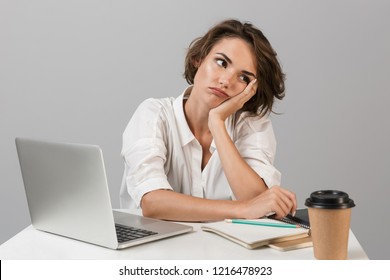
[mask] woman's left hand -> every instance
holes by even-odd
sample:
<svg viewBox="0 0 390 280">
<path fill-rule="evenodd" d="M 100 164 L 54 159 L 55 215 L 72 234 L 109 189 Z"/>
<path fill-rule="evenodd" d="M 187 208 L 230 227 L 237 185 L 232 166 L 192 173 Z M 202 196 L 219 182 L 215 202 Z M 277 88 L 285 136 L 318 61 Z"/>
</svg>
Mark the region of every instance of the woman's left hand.
<svg viewBox="0 0 390 280">
<path fill-rule="evenodd" d="M 227 117 L 228 117 L 242 108 L 246 102 L 250 100 L 255 94 L 257 90 L 257 79 L 253 79 L 247 86 L 243 91 L 235 96 L 230 98 L 222 103 L 218 106 L 210 110 L 209 117 L 209 127 L 210 125 L 210 121 L 218 120 L 225 121 Z"/>
</svg>

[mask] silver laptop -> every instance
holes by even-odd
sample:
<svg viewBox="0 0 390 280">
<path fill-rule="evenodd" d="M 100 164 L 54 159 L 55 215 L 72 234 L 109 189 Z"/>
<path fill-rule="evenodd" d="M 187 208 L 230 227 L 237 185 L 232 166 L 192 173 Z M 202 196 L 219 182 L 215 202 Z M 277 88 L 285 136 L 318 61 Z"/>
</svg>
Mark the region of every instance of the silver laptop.
<svg viewBox="0 0 390 280">
<path fill-rule="evenodd" d="M 36 229 L 94 244 L 114 249 L 120 249 L 188 232 L 192 231 L 192 227 L 185 225 L 153 219 L 112 210 L 105 170 L 102 151 L 98 146 L 66 143 L 55 143 L 23 138 L 16 138 L 16 145 L 30 213 L 32 224 Z"/>
</svg>

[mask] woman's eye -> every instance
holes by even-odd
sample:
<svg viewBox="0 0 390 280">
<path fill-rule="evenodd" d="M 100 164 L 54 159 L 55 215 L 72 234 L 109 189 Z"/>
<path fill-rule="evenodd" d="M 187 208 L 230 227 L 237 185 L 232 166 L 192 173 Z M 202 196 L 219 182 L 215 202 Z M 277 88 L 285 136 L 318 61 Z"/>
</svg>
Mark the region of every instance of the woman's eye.
<svg viewBox="0 0 390 280">
<path fill-rule="evenodd" d="M 222 67 L 225 68 L 227 67 L 227 62 L 223 59 L 217 58 L 219 59 L 216 59 L 217 64 Z"/>
<path fill-rule="evenodd" d="M 251 81 L 249 77 L 245 75 L 240 75 L 240 77 L 239 78 L 246 83 L 249 84 Z"/>
</svg>

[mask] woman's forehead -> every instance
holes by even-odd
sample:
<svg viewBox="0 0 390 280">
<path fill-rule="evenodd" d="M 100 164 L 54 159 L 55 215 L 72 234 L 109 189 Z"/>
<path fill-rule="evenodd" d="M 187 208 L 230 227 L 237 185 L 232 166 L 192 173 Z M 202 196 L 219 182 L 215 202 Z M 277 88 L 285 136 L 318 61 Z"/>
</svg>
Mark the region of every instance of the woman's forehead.
<svg viewBox="0 0 390 280">
<path fill-rule="evenodd" d="M 215 43 L 210 52 L 209 55 L 214 55 L 220 53 L 222 53 L 228 57 L 229 57 L 233 64 L 239 68 L 252 72 L 256 72 L 256 58 L 252 47 L 249 43 L 242 39 L 233 37 L 234 38 L 224 38 Z"/>
</svg>

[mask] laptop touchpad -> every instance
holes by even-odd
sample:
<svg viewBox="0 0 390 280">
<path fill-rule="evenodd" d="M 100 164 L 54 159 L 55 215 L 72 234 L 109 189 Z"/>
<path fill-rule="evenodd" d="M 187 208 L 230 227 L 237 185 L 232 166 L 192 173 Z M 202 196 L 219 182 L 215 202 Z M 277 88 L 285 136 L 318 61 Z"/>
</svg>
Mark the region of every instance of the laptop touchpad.
<svg viewBox="0 0 390 280">
<path fill-rule="evenodd" d="M 131 226 L 144 225 L 156 222 L 157 220 L 152 219 L 137 215 L 135 215 L 127 213 L 115 211 L 113 211 L 115 223 L 121 224 L 127 226 Z"/>
</svg>

